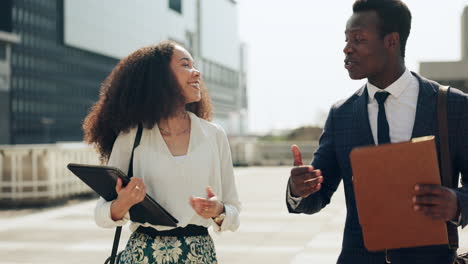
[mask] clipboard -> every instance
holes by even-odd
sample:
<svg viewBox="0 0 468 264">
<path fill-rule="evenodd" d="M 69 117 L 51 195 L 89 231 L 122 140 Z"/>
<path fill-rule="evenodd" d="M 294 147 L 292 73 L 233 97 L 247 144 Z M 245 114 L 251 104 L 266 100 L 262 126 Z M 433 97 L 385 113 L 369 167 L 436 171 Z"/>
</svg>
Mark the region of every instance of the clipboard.
<svg viewBox="0 0 468 264">
<path fill-rule="evenodd" d="M 389 249 L 448 244 L 447 228 L 445 221 L 435 221 L 413 210 L 414 185 L 419 184 L 441 184 L 437 157 L 434 136 L 428 136 L 414 139 L 407 142 L 355 148 L 351 152 L 350 157 L 353 174 L 353 184 L 360 224 L 362 228 L 365 247 L 370 251 L 377 251 Z"/>
<path fill-rule="evenodd" d="M 99 195 L 109 202 L 117 198 L 117 194 L 115 188 L 117 182 L 117 178 L 121 178 L 124 187 L 130 180 L 130 179 L 127 175 L 117 168 L 109 166 L 88 165 L 71 163 L 67 165 L 68 169 L 85 183 Z M 147 222 L 153 225 L 171 226 L 176 227 L 178 222 L 179 221 L 168 212 L 151 197 L 147 193 L 144 200 L 130 208 L 130 219 L 134 222 L 145 223 Z"/>
</svg>

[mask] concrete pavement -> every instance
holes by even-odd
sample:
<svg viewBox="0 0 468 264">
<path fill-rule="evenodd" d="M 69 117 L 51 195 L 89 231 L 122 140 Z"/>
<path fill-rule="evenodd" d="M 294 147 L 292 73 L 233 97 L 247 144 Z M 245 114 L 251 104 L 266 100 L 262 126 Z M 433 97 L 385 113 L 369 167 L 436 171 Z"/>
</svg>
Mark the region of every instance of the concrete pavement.
<svg viewBox="0 0 468 264">
<path fill-rule="evenodd" d="M 237 232 L 226 232 L 219 235 L 213 233 L 219 262 L 224 264 L 245 263 L 262 263 L 281 264 L 285 263 L 302 264 L 310 263 L 327 264 L 335 263 L 341 244 L 341 238 L 345 216 L 345 202 L 341 186 L 334 196 L 330 205 L 316 215 L 288 215 L 284 200 L 285 186 L 289 172 L 289 167 L 247 167 L 235 169 L 237 185 L 243 206 L 241 217 L 241 226 Z M 22 212 L 0 211 L 0 264 L 39 263 L 57 264 L 62 263 L 102 263 L 110 252 L 114 230 L 98 228 L 94 223 L 93 217 L 94 199 L 69 205 L 26 213 Z M 124 227 L 120 245 L 124 247 L 130 233 L 128 227 Z M 461 243 L 467 251 L 468 236 L 462 233 Z"/>
</svg>

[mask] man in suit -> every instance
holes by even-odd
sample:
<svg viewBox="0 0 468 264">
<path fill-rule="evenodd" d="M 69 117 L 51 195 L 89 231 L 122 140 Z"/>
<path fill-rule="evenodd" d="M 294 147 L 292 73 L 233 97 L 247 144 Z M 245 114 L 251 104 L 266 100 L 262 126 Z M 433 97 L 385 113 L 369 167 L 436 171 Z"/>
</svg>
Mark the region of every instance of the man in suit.
<svg viewBox="0 0 468 264">
<path fill-rule="evenodd" d="M 364 247 L 362 232 L 359 222 L 352 182 L 352 173 L 349 155 L 352 149 L 359 146 L 400 142 L 427 135 L 437 135 L 436 102 L 439 85 L 408 70 L 405 66 L 405 45 L 410 32 L 411 22 L 411 13 L 405 4 L 399 0 L 357 0 L 353 6 L 353 14 L 348 20 L 345 31 L 346 43 L 344 48 L 345 66 L 351 79 L 367 79 L 367 84 L 347 99 L 333 105 L 329 113 L 320 142 L 311 165 L 303 165 L 297 145 L 292 147 L 295 167 L 291 171 L 287 187 L 286 199 L 289 212 L 311 214 L 318 212 L 329 203 L 341 180 L 343 180 L 347 209 L 347 214 L 343 238 L 342 249 L 337 264 L 409 264 L 422 263 L 445 264 L 452 263 L 458 245 L 440 245 L 370 252 Z M 447 221 L 450 230 L 456 230 L 456 225 L 466 226 L 468 219 L 468 192 L 466 188 L 446 188 L 441 186 L 420 184 L 415 187 L 413 200 L 414 210 L 432 219 Z M 454 180 L 461 173 L 462 186 L 468 181 L 468 96 L 457 89 L 451 88 L 448 97 L 448 117 L 449 141 Z M 405 177 L 405 171 L 395 172 L 395 177 Z"/>
</svg>

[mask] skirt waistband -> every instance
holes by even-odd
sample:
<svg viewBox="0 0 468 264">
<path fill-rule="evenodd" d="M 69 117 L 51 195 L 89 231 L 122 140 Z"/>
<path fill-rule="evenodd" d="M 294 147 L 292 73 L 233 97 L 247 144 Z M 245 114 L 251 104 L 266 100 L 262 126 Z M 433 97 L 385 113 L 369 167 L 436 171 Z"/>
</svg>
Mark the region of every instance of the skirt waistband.
<svg viewBox="0 0 468 264">
<path fill-rule="evenodd" d="M 135 232 L 146 234 L 153 238 L 157 236 L 178 236 L 176 237 L 185 236 L 195 236 L 208 235 L 208 230 L 206 227 L 195 225 L 188 225 L 185 227 L 178 227 L 170 230 L 160 231 L 157 230 L 151 227 L 147 227 L 139 226 Z"/>
</svg>

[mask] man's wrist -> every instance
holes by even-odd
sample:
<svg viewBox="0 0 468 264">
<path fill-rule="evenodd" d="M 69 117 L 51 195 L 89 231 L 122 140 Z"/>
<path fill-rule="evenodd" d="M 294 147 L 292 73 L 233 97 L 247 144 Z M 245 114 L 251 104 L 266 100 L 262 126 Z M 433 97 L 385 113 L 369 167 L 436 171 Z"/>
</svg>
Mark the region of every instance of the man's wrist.
<svg viewBox="0 0 468 264">
<path fill-rule="evenodd" d="M 289 194 L 291 198 L 297 198 L 295 199 L 301 198 L 300 196 L 296 196 L 293 192 L 292 190 L 291 177 L 290 177 L 288 181 L 288 186 Z"/>
<path fill-rule="evenodd" d="M 287 201 L 288 203 L 291 207 L 293 209 L 297 208 L 298 206 L 301 202 L 303 198 L 301 197 L 293 197 L 291 191 L 290 192 L 290 187 L 288 184 L 287 191 Z"/>
<path fill-rule="evenodd" d="M 461 223 L 461 210 L 459 206 L 458 207 L 455 215 L 452 219 L 451 222 L 452 222 L 458 225 Z"/>
<path fill-rule="evenodd" d="M 456 204 L 456 210 L 455 215 L 452 220 L 458 223 L 461 221 L 461 209 L 460 202 L 458 198 L 459 198 L 457 192 L 455 190 L 451 189 L 451 190 L 455 196 Z"/>
</svg>

